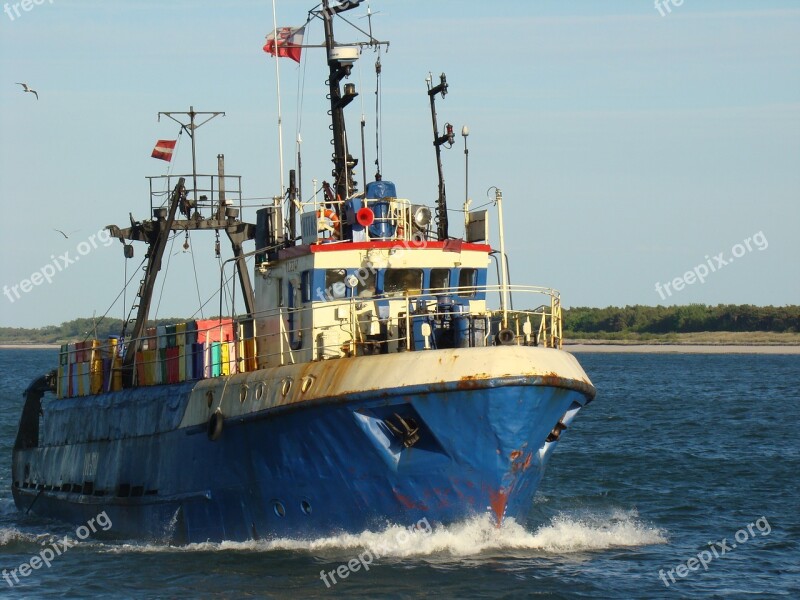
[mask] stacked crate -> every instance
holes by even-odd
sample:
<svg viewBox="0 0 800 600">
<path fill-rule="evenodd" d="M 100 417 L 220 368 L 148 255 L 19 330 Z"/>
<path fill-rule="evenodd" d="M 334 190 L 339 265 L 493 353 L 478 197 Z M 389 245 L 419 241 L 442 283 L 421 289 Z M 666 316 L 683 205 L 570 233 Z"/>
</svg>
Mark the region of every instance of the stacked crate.
<svg viewBox="0 0 800 600">
<path fill-rule="evenodd" d="M 208 378 L 237 373 L 236 354 L 233 323 L 231 318 L 220 319 L 196 320 L 198 346 L 201 346 L 204 359 L 202 378 Z"/>
<path fill-rule="evenodd" d="M 118 390 L 122 388 L 121 371 L 121 356 L 119 350 L 119 338 L 114 336 L 101 345 L 100 340 L 90 340 L 62 345 L 60 349 L 57 385 L 57 396 L 61 398 L 83 396 Z"/>
<path fill-rule="evenodd" d="M 256 349 L 253 320 L 247 320 L 235 323 L 232 318 L 207 319 L 147 328 L 136 356 L 135 364 L 137 385 L 144 386 L 170 384 L 199 379 L 223 376 L 256 370 Z M 124 354 L 124 341 L 118 336 L 111 336 L 102 343 L 97 340 L 62 345 L 60 351 L 57 385 L 57 397 L 64 398 L 122 390 L 122 361 Z"/>
<path fill-rule="evenodd" d="M 241 372 L 251 372 L 257 370 L 256 351 L 255 323 L 253 319 L 244 319 L 238 322 L 238 370 Z"/>
</svg>

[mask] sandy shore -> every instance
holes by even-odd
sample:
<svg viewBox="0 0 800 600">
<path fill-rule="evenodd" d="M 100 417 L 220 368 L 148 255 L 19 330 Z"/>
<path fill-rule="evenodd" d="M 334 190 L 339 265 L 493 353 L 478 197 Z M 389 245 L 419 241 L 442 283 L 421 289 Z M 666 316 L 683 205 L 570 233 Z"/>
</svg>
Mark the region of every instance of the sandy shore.
<svg viewBox="0 0 800 600">
<path fill-rule="evenodd" d="M 0 349 L 60 349 L 60 345 L 54 344 L 0 344 Z"/>
<path fill-rule="evenodd" d="M 588 352 L 599 353 L 669 353 L 692 354 L 783 354 L 800 355 L 800 345 L 711 345 L 689 344 L 610 344 L 606 343 L 592 344 L 573 344 L 565 343 L 563 349 L 572 353 Z"/>
</svg>

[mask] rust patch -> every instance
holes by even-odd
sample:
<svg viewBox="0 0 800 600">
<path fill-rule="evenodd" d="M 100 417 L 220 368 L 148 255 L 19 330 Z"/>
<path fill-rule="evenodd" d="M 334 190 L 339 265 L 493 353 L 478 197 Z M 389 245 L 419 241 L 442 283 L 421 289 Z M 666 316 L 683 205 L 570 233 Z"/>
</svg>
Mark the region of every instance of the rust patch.
<svg viewBox="0 0 800 600">
<path fill-rule="evenodd" d="M 512 461 L 516 461 L 522 454 L 523 453 L 519 450 L 515 450 L 510 453 L 510 458 Z"/>
<path fill-rule="evenodd" d="M 438 507 L 447 507 L 451 505 L 450 499 L 448 497 L 450 490 L 446 489 L 433 488 L 433 492 L 436 496 L 438 500 Z"/>
<path fill-rule="evenodd" d="M 530 467 L 532 459 L 532 453 L 526 453 L 524 462 L 517 460 L 522 456 L 522 452 L 518 451 L 514 451 L 512 455 L 516 453 L 518 455 L 512 459 L 511 470 L 514 475 L 517 476 L 522 472 L 526 470 Z"/>
<path fill-rule="evenodd" d="M 458 390 L 470 390 L 481 389 L 485 387 L 484 383 L 489 377 L 489 375 L 485 373 L 477 373 L 479 374 L 467 375 L 460 378 L 457 383 L 456 386 Z"/>
<path fill-rule="evenodd" d="M 393 490 L 394 495 L 399 502 L 407 509 L 417 509 L 427 511 L 428 509 L 427 505 L 421 502 L 417 503 L 412 499 L 405 496 L 396 490 Z"/>
<path fill-rule="evenodd" d="M 493 512 L 496 518 L 496 527 L 500 527 L 503 519 L 508 498 L 508 493 L 502 488 L 496 492 L 490 491 L 490 504 Z"/>
</svg>

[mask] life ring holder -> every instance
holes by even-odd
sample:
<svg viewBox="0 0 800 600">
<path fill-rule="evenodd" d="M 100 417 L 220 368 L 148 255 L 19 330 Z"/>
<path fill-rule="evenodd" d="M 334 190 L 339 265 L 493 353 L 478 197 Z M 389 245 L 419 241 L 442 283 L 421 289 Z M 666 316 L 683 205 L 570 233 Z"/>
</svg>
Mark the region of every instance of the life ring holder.
<svg viewBox="0 0 800 600">
<path fill-rule="evenodd" d="M 340 220 L 337 214 L 334 210 L 327 208 L 322 208 L 317 211 L 318 232 L 331 231 L 331 238 L 339 238 L 341 229 L 340 226 Z M 318 241 L 326 241 L 325 238 L 320 237 Z M 330 224 L 325 223 L 327 220 Z"/>
</svg>

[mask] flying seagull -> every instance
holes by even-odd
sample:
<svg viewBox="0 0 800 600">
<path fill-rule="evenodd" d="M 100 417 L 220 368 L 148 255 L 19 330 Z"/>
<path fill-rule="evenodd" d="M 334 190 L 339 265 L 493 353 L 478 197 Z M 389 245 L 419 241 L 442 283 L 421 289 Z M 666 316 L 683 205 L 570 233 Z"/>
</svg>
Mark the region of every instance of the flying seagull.
<svg viewBox="0 0 800 600">
<path fill-rule="evenodd" d="M 29 87 L 26 83 L 23 83 L 17 82 L 17 84 L 22 86 L 24 91 L 25 92 L 29 92 L 34 94 L 38 100 L 38 92 L 30 88 Z"/>
<path fill-rule="evenodd" d="M 70 233 L 68 236 L 68 234 L 63 231 L 59 229 L 52 229 L 55 231 L 61 234 L 66 238 L 64 239 L 69 239 L 69 235 L 77 232 L 81 230 L 79 230 L 71 231 Z"/>
</svg>

